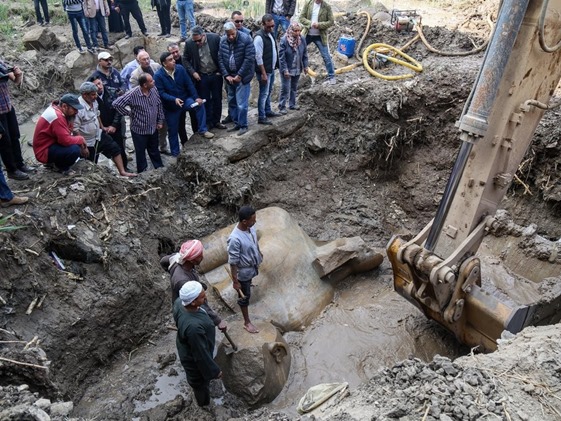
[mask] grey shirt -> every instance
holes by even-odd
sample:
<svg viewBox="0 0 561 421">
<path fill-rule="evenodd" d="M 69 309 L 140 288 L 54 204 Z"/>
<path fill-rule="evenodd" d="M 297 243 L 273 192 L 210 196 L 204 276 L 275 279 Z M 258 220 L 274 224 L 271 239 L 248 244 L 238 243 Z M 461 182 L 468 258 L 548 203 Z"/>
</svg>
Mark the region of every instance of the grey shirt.
<svg viewBox="0 0 561 421">
<path fill-rule="evenodd" d="M 262 261 L 262 256 L 259 249 L 255 228 L 251 227 L 248 231 L 242 231 L 236 226 L 230 235 L 227 241 L 228 259 L 229 264 L 238 268 L 238 281 L 249 281 L 258 274 L 258 268 Z"/>
</svg>

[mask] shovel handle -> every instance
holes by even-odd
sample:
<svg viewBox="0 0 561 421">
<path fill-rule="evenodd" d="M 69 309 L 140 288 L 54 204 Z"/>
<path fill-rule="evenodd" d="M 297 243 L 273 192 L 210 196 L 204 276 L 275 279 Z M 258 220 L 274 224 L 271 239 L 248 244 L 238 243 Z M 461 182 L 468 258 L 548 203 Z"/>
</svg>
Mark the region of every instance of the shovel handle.
<svg viewBox="0 0 561 421">
<path fill-rule="evenodd" d="M 230 343 L 234 351 L 237 351 L 238 349 L 237 345 L 235 344 L 227 331 L 224 331 L 223 333 L 226 338 Z"/>
<path fill-rule="evenodd" d="M 244 294 L 240 289 L 236 290 L 237 293 L 239 298 L 244 299 L 246 298 Z M 234 280 L 229 270 L 224 265 L 224 269 L 227 273 L 230 279 L 234 282 Z"/>
</svg>

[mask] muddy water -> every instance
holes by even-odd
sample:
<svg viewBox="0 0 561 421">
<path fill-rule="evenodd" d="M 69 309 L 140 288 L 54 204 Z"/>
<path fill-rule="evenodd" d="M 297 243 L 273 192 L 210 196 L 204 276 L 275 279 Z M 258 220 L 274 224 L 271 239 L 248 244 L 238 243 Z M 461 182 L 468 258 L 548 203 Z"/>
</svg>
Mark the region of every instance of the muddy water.
<svg viewBox="0 0 561 421">
<path fill-rule="evenodd" d="M 291 373 L 286 386 L 274 402 L 268 405 L 271 409 L 282 410 L 295 416 L 298 402 L 309 388 L 319 383 L 348 382 L 351 389 L 370 378 L 380 368 L 390 366 L 399 361 L 414 356 L 427 361 L 437 354 L 444 355 L 454 358 L 461 354 L 462 350 L 451 337 L 431 322 L 427 321 L 416 309 L 393 291 L 388 268 L 379 273 L 367 274 L 358 276 L 341 284 L 334 303 L 327 307 L 321 316 L 304 333 L 289 333 L 284 336 L 291 345 L 292 357 Z"/>
<path fill-rule="evenodd" d="M 297 404 L 308 388 L 320 383 L 337 382 L 348 382 L 352 389 L 365 381 L 379 369 L 412 356 L 428 361 L 436 354 L 445 355 L 453 358 L 461 354 L 462 350 L 453 338 L 433 323 L 425 319 L 420 312 L 393 291 L 391 284 L 391 273 L 388 265 L 385 261 L 381 268 L 373 272 L 349 278 L 339 285 L 335 299 L 323 312 L 317 320 L 303 332 L 289 332 L 284 335 L 292 351 L 292 364 L 289 379 L 283 390 L 276 400 L 266 406 L 273 410 L 281 410 L 295 417 Z M 182 367 L 177 360 L 166 368 L 158 368 L 157 360 L 162 356 L 175 353 L 175 334 L 170 332 L 156 342 L 144 346 L 115 364 L 111 372 L 107 373 L 102 381 L 89 388 L 81 401 L 77 403 L 75 415 L 87 417 L 107 411 L 127 410 L 138 415 L 144 411 L 173 400 L 179 394 L 187 396 L 189 390 Z M 222 402 L 219 396 L 214 396 L 214 404 L 219 406 Z"/>
</svg>

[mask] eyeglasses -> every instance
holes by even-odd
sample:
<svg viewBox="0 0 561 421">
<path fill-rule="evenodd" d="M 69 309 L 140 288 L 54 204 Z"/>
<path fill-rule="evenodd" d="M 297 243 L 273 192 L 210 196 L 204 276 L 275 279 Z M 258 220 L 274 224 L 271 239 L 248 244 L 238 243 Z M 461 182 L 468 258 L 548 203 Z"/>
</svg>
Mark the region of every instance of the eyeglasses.
<svg viewBox="0 0 561 421">
<path fill-rule="evenodd" d="M 242 20 L 236 20 L 233 22 L 238 23 L 243 23 L 244 22 L 243 18 Z"/>
<path fill-rule="evenodd" d="M 194 43 L 195 42 L 197 44 L 203 43 L 204 39 L 204 37 L 202 37 L 198 39 L 192 39 Z"/>
</svg>

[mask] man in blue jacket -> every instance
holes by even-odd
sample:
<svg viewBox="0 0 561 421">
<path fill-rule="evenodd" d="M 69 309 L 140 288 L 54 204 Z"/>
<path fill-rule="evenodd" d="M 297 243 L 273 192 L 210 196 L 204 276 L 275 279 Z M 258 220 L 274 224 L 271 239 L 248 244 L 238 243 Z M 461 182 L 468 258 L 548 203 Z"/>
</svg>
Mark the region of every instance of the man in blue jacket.
<svg viewBox="0 0 561 421">
<path fill-rule="evenodd" d="M 255 49 L 251 37 L 237 30 L 233 22 L 227 22 L 224 26 L 225 35 L 221 38 L 218 58 L 219 62 L 220 70 L 226 82 L 227 86 L 229 105 L 229 112 L 235 124 L 235 126 L 228 131 L 234 131 L 238 130 L 237 136 L 244 135 L 248 130 L 248 125 L 247 116 L 250 91 L 250 83 L 253 77 L 255 66 Z M 236 97 L 236 103 L 235 108 L 231 100 Z"/>
<path fill-rule="evenodd" d="M 180 116 L 182 110 L 195 109 L 199 129 L 198 133 L 207 139 L 213 138 L 214 134 L 208 131 L 206 120 L 206 114 L 203 99 L 199 98 L 198 94 L 187 72 L 183 66 L 176 64 L 174 57 L 170 52 L 165 52 L 160 55 L 160 60 L 162 67 L 155 73 L 154 78 L 156 86 L 163 104 L 164 112 L 168 126 L 168 136 L 172 156 L 178 156 L 180 151 L 179 147 L 178 132 Z"/>
</svg>

